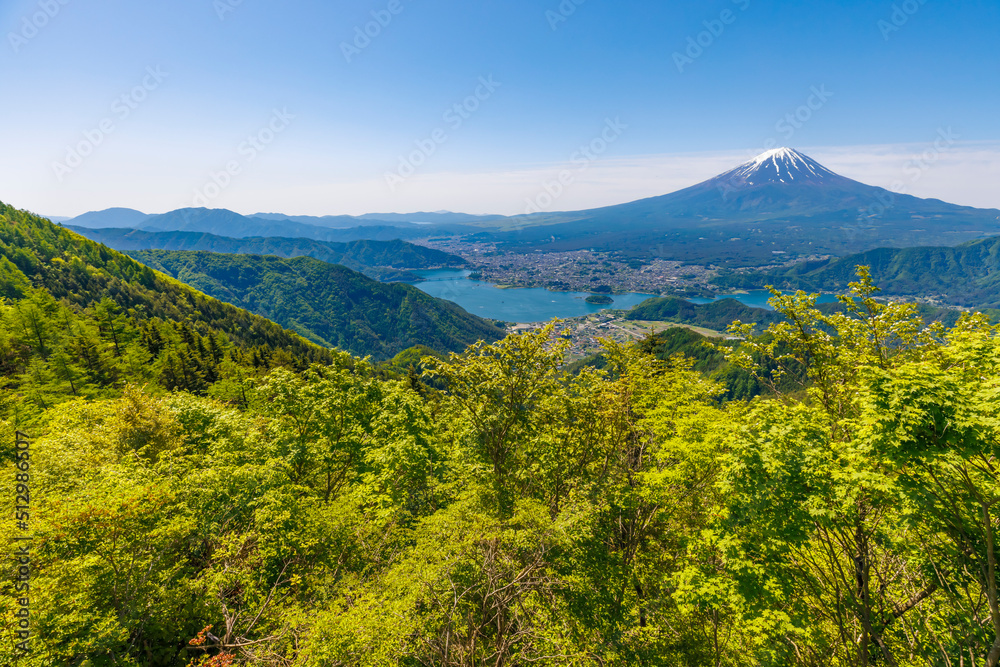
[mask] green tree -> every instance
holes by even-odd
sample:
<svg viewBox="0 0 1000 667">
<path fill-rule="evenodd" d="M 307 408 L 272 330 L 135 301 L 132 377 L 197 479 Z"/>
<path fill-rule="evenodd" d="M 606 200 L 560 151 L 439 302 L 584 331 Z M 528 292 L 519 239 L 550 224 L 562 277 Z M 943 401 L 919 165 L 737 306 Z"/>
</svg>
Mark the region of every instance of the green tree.
<svg viewBox="0 0 1000 667">
<path fill-rule="evenodd" d="M 454 437 L 463 454 L 468 473 L 488 483 L 500 519 L 512 513 L 514 500 L 519 489 L 530 483 L 526 470 L 526 459 L 531 456 L 531 442 L 546 424 L 545 401 L 560 390 L 557 371 L 563 360 L 566 341 L 552 342 L 554 323 L 541 329 L 517 336 L 509 336 L 496 344 L 476 343 L 462 356 L 453 354 L 448 361 L 430 359 L 426 374 L 444 382 L 455 429 Z"/>
<path fill-rule="evenodd" d="M 284 369 L 277 369 L 269 375 L 259 389 L 258 396 L 262 412 L 274 419 L 274 433 L 278 455 L 287 463 L 292 481 L 313 488 L 326 503 L 355 481 L 362 468 L 365 449 L 372 443 L 382 392 L 379 383 L 370 377 L 370 369 L 360 364 L 354 368 L 342 367 L 313 368 L 300 375 Z"/>
<path fill-rule="evenodd" d="M 777 379 L 807 368 L 802 403 L 787 395 L 756 403 L 732 441 L 733 459 L 726 472 L 723 489 L 730 500 L 727 529 L 736 540 L 730 555 L 733 569 L 751 598 L 758 598 L 758 619 L 766 618 L 784 650 L 771 651 L 774 660 L 816 665 L 835 657 L 851 665 L 899 664 L 903 654 L 932 650 L 924 643 L 915 649 L 906 640 L 905 615 L 935 590 L 938 582 L 928 574 L 928 562 L 912 533 L 898 530 L 911 508 L 898 483 L 898 468 L 878 451 L 866 423 L 862 395 L 866 374 L 892 371 L 913 362 L 940 344 L 941 327 L 924 328 L 912 305 L 878 303 L 868 271 L 862 267 L 849 295 L 841 298 L 845 310 L 828 316 L 814 307 L 816 296 L 775 294 L 772 304 L 788 321 L 769 326 L 767 340 L 753 339 L 751 326 L 734 326 L 732 331 L 750 340 L 733 358 L 746 369 L 762 375 L 752 355 L 774 362 Z"/>
<path fill-rule="evenodd" d="M 919 357 L 892 368 L 869 367 L 862 370 L 864 421 L 875 447 L 875 453 L 894 463 L 909 504 L 908 522 L 915 536 L 932 557 L 935 589 L 940 589 L 969 622 L 965 628 L 953 628 L 947 633 L 955 655 L 985 655 L 985 664 L 994 667 L 1000 659 L 1000 600 L 998 596 L 997 550 L 996 535 L 1000 497 L 1000 472 L 996 464 L 1000 448 L 998 377 L 1000 373 L 1000 359 L 994 330 L 983 315 L 966 315 L 945 335 L 941 345 L 924 347 Z"/>
</svg>

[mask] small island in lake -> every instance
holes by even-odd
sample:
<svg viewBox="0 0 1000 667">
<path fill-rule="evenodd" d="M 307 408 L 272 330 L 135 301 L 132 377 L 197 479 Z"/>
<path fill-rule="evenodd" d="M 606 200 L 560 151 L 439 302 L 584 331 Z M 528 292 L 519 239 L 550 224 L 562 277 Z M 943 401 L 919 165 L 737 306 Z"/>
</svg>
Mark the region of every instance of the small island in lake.
<svg viewBox="0 0 1000 667">
<path fill-rule="evenodd" d="M 607 295 L 599 294 L 593 294 L 585 299 L 586 303 L 590 304 L 601 305 L 606 305 L 614 303 L 614 299 Z"/>
</svg>

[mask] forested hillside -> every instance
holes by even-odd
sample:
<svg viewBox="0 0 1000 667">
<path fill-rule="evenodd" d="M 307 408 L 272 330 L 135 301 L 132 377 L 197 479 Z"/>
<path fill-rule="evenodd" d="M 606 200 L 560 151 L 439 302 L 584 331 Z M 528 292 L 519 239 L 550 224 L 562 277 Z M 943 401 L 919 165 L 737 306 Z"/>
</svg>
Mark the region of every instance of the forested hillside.
<svg viewBox="0 0 1000 667">
<path fill-rule="evenodd" d="M 1000 237 L 994 237 L 951 247 L 881 248 L 825 262 L 809 262 L 761 273 L 727 274 L 715 280 L 720 287 L 757 288 L 770 284 L 782 289 L 797 289 L 825 291 L 844 290 L 853 279 L 858 265 L 869 266 L 873 277 L 887 294 L 915 296 L 936 296 L 946 303 L 978 308 L 1000 308 Z"/>
<path fill-rule="evenodd" d="M 306 257 L 287 259 L 270 256 L 227 255 L 215 253 L 153 250 L 131 252 L 136 259 L 208 294 L 266 317 L 323 346 L 339 348 L 360 356 L 371 355 L 378 360 L 385 360 L 414 345 L 423 344 L 440 351 L 458 351 L 481 339 L 492 342 L 503 335 L 503 330 L 492 323 L 472 315 L 453 303 L 432 297 L 412 286 L 398 283 L 381 284 L 347 268 Z"/>
<path fill-rule="evenodd" d="M 107 394 L 107 388 L 130 382 L 154 382 L 164 387 L 204 394 L 211 385 L 224 392 L 233 378 L 247 381 L 278 366 L 303 369 L 312 363 L 331 364 L 339 355 L 312 343 L 266 319 L 207 296 L 152 270 L 132 259 L 25 212 L 0 204 L 0 297 L 3 301 L 4 336 L 0 337 L 0 363 L 4 376 L 3 411 L 18 426 L 65 397 L 93 398 Z"/>
<path fill-rule="evenodd" d="M 625 313 L 625 319 L 640 321 L 661 321 L 701 327 L 723 332 L 735 321 L 760 325 L 765 325 L 786 321 L 786 317 L 781 312 L 748 306 L 732 298 L 722 299 L 704 304 L 695 304 L 682 298 L 670 296 L 647 299 Z M 961 309 L 923 304 L 918 304 L 915 311 L 925 323 L 939 322 L 952 327 L 961 315 Z M 843 302 L 825 302 L 816 305 L 820 312 L 829 315 L 846 310 Z M 1000 310 L 982 307 L 981 312 L 989 317 L 991 322 L 1000 321 Z"/>
<path fill-rule="evenodd" d="M 775 312 L 747 306 L 734 299 L 725 299 L 701 305 L 676 297 L 649 298 L 628 311 L 625 319 L 645 321 L 671 321 L 704 327 L 722 332 L 735 320 L 760 324 L 768 324 L 780 321 L 783 317 Z"/>
<path fill-rule="evenodd" d="M 153 318 L 187 324 L 202 331 L 215 331 L 225 334 L 246 347 L 267 346 L 278 348 L 311 361 L 325 362 L 332 358 L 327 352 L 267 320 L 204 295 L 152 270 L 129 257 L 56 226 L 46 220 L 0 203 L 0 295 L 9 299 L 19 299 L 28 296 L 34 288 L 43 290 L 56 299 L 76 308 L 91 308 L 107 297 L 137 320 Z"/>
<path fill-rule="evenodd" d="M 966 314 L 950 326 L 925 323 L 914 306 L 879 302 L 865 270 L 836 313 L 817 309 L 808 294 L 785 295 L 774 302 L 783 319 L 760 332 L 745 324 L 731 331 L 741 339 L 712 350 L 687 332 L 669 333 L 627 348 L 607 341 L 602 368 L 564 369 L 565 345 L 549 327 L 447 356 L 400 354 L 392 364 L 412 370 L 397 380 L 356 358 L 321 350 L 275 327 L 278 350 L 253 341 L 260 318 L 208 299 L 120 255 L 6 207 L 2 212 L 4 289 L 0 310 L 0 428 L 3 451 L 14 452 L 15 429 L 27 435 L 31 453 L 5 457 L 0 484 L 5 497 L 26 496 L 22 524 L 0 531 L 0 550 L 31 552 L 28 575 L 11 558 L 0 588 L 0 664 L 105 666 L 567 665 L 713 667 L 997 665 L 1000 649 L 996 532 L 1000 522 L 1000 345 L 984 316 Z M 719 373 L 743 373 L 758 384 L 752 400 L 731 400 Z M 22 622 L 31 627 L 30 653 L 18 652 Z M 248 330 L 220 328 L 241 317 Z"/>
<path fill-rule="evenodd" d="M 377 280 L 417 280 L 419 276 L 404 270 L 446 267 L 462 267 L 466 264 L 462 257 L 399 240 L 385 241 L 373 241 L 365 240 L 337 243 L 298 238 L 233 238 L 198 232 L 152 232 L 134 229 L 80 229 L 76 231 L 89 238 L 124 252 L 149 249 L 203 251 L 231 254 L 273 255 L 288 258 L 305 256 L 336 264 L 341 264 Z"/>
</svg>

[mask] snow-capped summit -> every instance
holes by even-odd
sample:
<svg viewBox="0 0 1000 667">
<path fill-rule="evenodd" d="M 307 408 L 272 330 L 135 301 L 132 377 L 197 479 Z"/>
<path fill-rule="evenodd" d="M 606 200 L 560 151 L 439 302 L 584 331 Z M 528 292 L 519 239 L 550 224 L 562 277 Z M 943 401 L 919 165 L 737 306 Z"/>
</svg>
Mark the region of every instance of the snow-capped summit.
<svg viewBox="0 0 1000 667">
<path fill-rule="evenodd" d="M 818 183 L 839 178 L 836 174 L 809 157 L 791 148 L 783 147 L 767 151 L 748 161 L 724 175 L 721 178 L 739 182 L 749 185 L 761 185 L 767 183 Z"/>
<path fill-rule="evenodd" d="M 857 209 L 869 207 L 885 198 L 882 190 L 836 174 L 813 159 L 793 149 L 785 147 L 767 151 L 718 176 L 676 192 L 622 206 L 634 216 L 634 210 L 642 210 L 642 214 L 659 219 L 697 219 L 723 221 L 759 221 L 779 216 L 783 218 L 821 213 L 832 209 L 840 212 L 853 210 L 853 213 L 837 213 L 845 217 L 857 216 Z"/>
</svg>

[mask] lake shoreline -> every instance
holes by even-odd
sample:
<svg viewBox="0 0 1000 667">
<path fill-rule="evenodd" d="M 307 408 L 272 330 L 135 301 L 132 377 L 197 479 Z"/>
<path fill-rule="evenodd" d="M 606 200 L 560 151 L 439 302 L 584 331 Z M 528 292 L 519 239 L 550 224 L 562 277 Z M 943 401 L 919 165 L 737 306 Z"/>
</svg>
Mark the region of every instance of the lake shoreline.
<svg viewBox="0 0 1000 667">
<path fill-rule="evenodd" d="M 470 280 L 471 270 L 422 270 L 414 271 L 424 279 L 417 283 L 409 283 L 432 296 L 454 302 L 470 313 L 488 319 L 531 324 L 594 314 L 609 309 L 627 310 L 650 298 L 658 298 L 656 294 L 633 293 L 613 294 L 614 302 L 610 304 L 592 304 L 585 301 L 596 293 L 494 284 L 483 280 Z"/>
<path fill-rule="evenodd" d="M 471 314 L 494 321 L 513 322 L 526 325 L 591 315 L 610 310 L 627 311 L 648 299 L 665 298 L 665 295 L 638 293 L 601 293 L 614 299 L 611 304 L 594 304 L 586 301 L 596 293 L 501 285 L 481 280 L 469 280 L 470 270 L 439 269 L 416 271 L 423 279 L 420 283 L 410 283 L 429 295 L 455 303 Z M 718 295 L 714 298 L 676 296 L 695 304 L 705 304 L 728 298 L 734 299 L 750 307 L 773 310 L 767 302 L 772 294 L 761 289 Z M 835 297 L 822 295 L 819 303 L 836 301 Z"/>
</svg>

